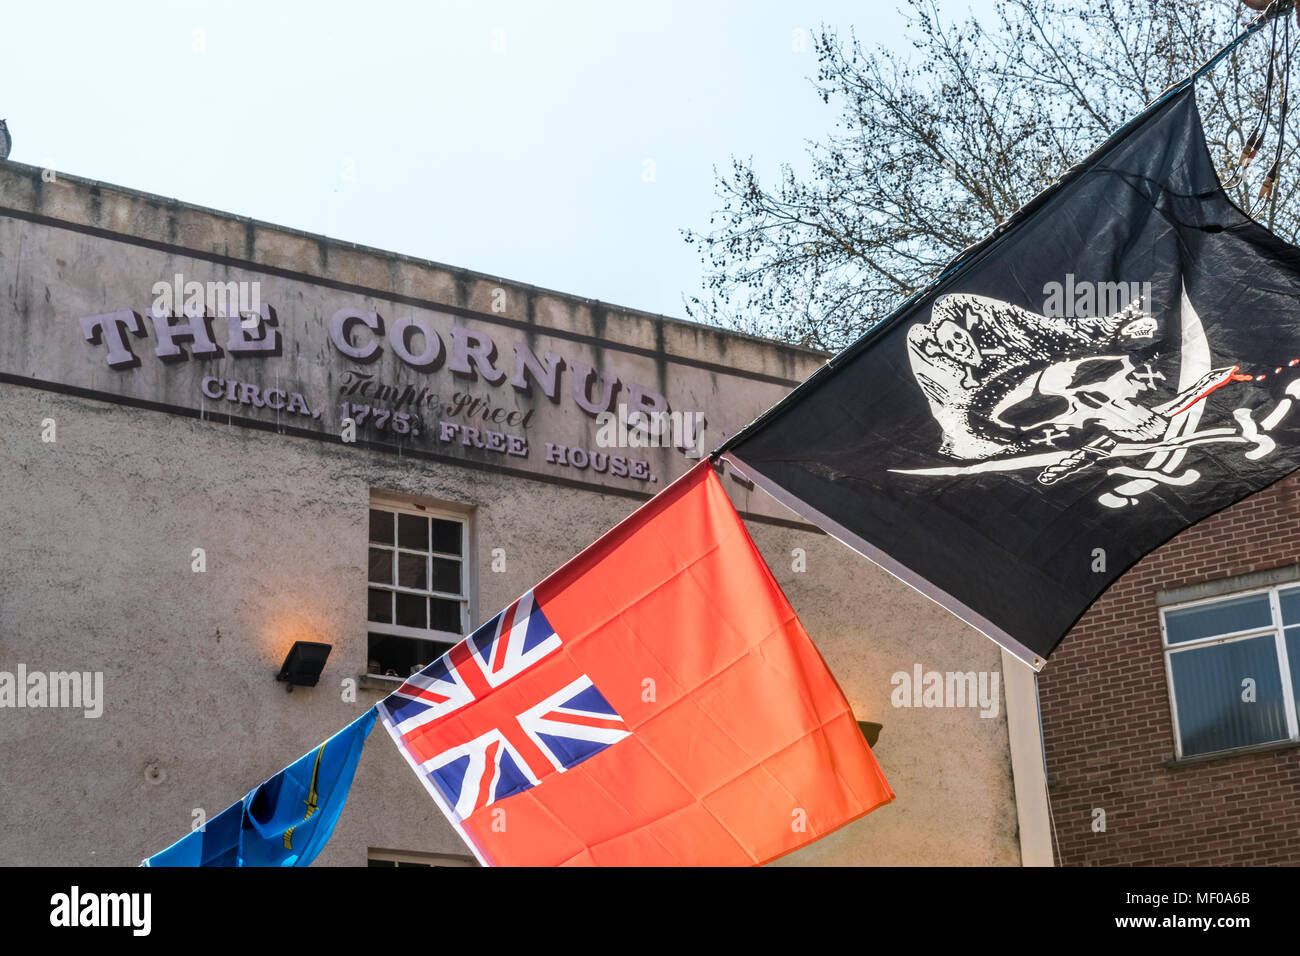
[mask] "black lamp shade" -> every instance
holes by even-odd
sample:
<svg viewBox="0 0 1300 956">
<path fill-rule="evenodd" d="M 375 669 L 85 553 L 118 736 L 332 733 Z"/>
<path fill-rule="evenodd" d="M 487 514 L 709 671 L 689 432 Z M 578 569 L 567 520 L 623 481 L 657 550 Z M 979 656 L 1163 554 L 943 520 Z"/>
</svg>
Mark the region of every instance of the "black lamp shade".
<svg viewBox="0 0 1300 956">
<path fill-rule="evenodd" d="M 330 644 L 314 642 L 299 641 L 294 643 L 285 659 L 277 676 L 277 680 L 287 682 L 290 690 L 295 686 L 316 686 L 332 647 Z"/>
<path fill-rule="evenodd" d="M 866 721 L 857 721 L 858 724 L 869 746 L 874 747 L 876 746 L 882 726 L 881 723 Z"/>
</svg>

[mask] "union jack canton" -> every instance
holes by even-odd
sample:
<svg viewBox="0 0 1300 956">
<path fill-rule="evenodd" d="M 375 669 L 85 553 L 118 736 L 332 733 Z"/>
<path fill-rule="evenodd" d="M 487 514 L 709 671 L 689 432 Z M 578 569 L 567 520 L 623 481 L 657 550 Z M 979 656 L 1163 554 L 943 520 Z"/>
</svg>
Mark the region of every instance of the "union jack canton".
<svg viewBox="0 0 1300 956">
<path fill-rule="evenodd" d="M 544 776 L 572 767 L 628 735 L 624 721 L 585 674 L 557 667 L 557 679 L 546 687 L 547 693 L 520 711 L 518 695 L 493 693 L 557 652 L 563 644 L 529 591 L 455 647 L 413 676 L 377 706 L 397 744 L 434 794 L 461 819 L 488 805 L 539 784 Z"/>
</svg>

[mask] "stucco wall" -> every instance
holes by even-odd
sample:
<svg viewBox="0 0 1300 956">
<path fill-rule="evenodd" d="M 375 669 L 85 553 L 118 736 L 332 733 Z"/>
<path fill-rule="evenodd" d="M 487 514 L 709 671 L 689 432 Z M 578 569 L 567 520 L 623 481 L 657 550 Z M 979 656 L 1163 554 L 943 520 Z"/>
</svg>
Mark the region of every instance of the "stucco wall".
<svg viewBox="0 0 1300 956">
<path fill-rule="evenodd" d="M 479 556 L 480 618 L 489 616 L 628 513 L 636 503 L 535 482 L 413 462 L 24 388 L 0 385 L 0 429 L 7 441 L 0 467 L 0 669 L 103 670 L 106 708 L 98 720 L 55 709 L 0 711 L 0 864 L 132 864 L 184 834 L 198 806 L 210 816 L 358 715 L 380 695 L 362 690 L 355 705 L 341 701 L 340 682 L 364 671 L 367 510 L 371 487 L 462 502 L 474 508 Z M 824 535 L 751 522 L 751 532 L 860 717 L 885 724 L 876 754 L 899 799 L 784 862 L 832 864 L 1018 864 L 1004 715 L 985 720 L 969 709 L 892 709 L 888 676 L 919 661 L 934 669 L 998 669 L 997 647 Z M 381 729 L 376 729 L 362 759 L 350 801 L 320 864 L 361 865 L 368 846 L 463 854 L 457 839 Z M 319 686 L 288 693 L 272 678 L 286 650 L 298 638 L 335 645 Z M 507 572 L 490 572 L 490 550 L 506 549 Z M 808 571 L 791 571 L 793 547 L 806 548 Z M 57 422 L 57 443 L 40 442 L 43 420 Z M 194 547 L 206 550 L 207 572 L 190 570 Z M 165 779 L 148 781 L 155 765 Z"/>
<path fill-rule="evenodd" d="M 83 277 L 64 288 L 57 266 L 24 250 L 23 237 L 63 219 L 83 227 L 77 249 L 103 260 L 105 290 L 114 287 L 113 269 L 129 269 L 119 237 L 154 237 L 176 249 L 294 270 L 296 279 L 362 283 L 379 295 L 412 294 L 465 309 L 485 308 L 491 288 L 506 286 L 519 320 L 589 336 L 613 363 L 633 348 L 671 390 L 679 361 L 693 359 L 694 387 L 742 423 L 820 363 L 816 355 L 344 244 L 84 181 L 43 184 L 26 168 L 0 163 L 0 209 L 42 217 L 16 228 L 0 253 L 11 280 L 0 296 L 0 323 L 27 323 L 0 361 L 10 375 L 0 394 L 0 669 L 103 671 L 107 705 L 98 720 L 67 710 L 0 709 L 0 864 L 133 864 L 188 832 L 195 807 L 211 816 L 351 720 L 381 696 L 363 689 L 354 704 L 342 700 L 341 683 L 366 669 L 367 508 L 372 489 L 424 496 L 472 508 L 477 560 L 477 620 L 489 617 L 634 509 L 641 498 L 468 466 L 113 403 L 113 394 L 61 394 L 58 381 L 13 384 L 43 368 L 78 369 L 79 357 L 36 354 L 47 323 L 70 321 L 102 290 Z M 889 704 L 893 672 L 999 670 L 997 646 L 825 535 L 756 519 L 750 530 L 860 718 L 885 724 L 876 754 L 898 797 L 897 801 L 782 862 L 840 864 L 1015 864 L 1020 861 L 1004 711 L 989 720 L 970 708 L 904 709 Z M 379 727 L 363 755 L 351 798 L 321 864 L 362 865 L 369 847 L 458 854 L 466 852 Z M 319 686 L 287 694 L 273 676 L 291 643 L 301 638 L 335 645 Z M 723 481 L 741 511 L 793 517 L 727 477 Z M 192 549 L 205 549 L 206 572 L 191 571 Z M 793 548 L 806 549 L 806 572 L 792 570 Z M 491 571 L 493 548 L 505 549 L 506 571 Z M 66 316 L 58 304 L 64 294 L 81 298 Z M 57 427 L 57 442 L 41 441 L 44 421 Z M 728 380 L 727 368 L 767 377 Z"/>
</svg>

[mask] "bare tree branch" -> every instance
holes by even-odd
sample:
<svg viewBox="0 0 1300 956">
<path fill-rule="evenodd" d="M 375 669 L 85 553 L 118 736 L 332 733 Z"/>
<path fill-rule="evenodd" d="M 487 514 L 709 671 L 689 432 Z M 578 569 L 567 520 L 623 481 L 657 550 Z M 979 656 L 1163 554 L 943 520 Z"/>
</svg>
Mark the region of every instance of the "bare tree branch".
<svg viewBox="0 0 1300 956">
<path fill-rule="evenodd" d="M 943 19 L 934 0 L 906 0 L 915 55 L 865 48 L 856 36 L 823 28 L 816 37 L 817 71 L 811 81 L 835 117 L 826 136 L 809 144 L 805 176 L 786 165 L 772 184 L 761 181 L 751 161 L 732 158 L 730 169 L 716 175 L 719 204 L 705 230 L 684 230 L 684 237 L 698 249 L 705 271 L 705 293 L 686 302 L 690 316 L 736 329 L 831 350 L 847 344 L 933 278 L 939 268 L 1011 215 L 1165 89 L 1204 62 L 1242 28 L 1250 11 L 1230 0 L 1000 0 L 992 18 L 957 22 Z M 1243 145 L 1262 114 L 1270 42 L 1265 35 L 1240 47 L 1197 85 L 1208 145 L 1232 199 L 1290 240 L 1300 232 L 1300 190 L 1285 172 L 1267 207 L 1256 200 L 1260 182 L 1274 158 L 1279 82 L 1267 141 L 1240 182 L 1232 181 Z M 1300 110 L 1288 115 L 1283 170 L 1294 165 L 1300 138 Z"/>
</svg>

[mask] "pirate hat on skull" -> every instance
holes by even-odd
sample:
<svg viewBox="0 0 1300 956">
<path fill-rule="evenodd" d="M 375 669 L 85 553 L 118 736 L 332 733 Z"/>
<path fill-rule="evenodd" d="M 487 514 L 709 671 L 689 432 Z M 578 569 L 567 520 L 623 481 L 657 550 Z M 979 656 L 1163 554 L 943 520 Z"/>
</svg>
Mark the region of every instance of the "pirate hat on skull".
<svg viewBox="0 0 1300 956">
<path fill-rule="evenodd" d="M 1158 323 L 1135 303 L 1111 315 L 1092 317 L 1045 316 L 1005 301 L 959 292 L 936 299 L 927 322 L 918 322 L 907 331 L 908 355 L 912 370 L 944 435 L 939 451 L 955 459 L 976 460 L 1025 451 L 1045 434 L 1057 434 L 1076 443 L 1099 428 L 1123 431 L 1132 427 L 1135 437 L 1153 429 L 1149 411 L 1131 401 L 1139 390 L 1133 379 L 1136 355 L 1148 352 L 1158 339 Z"/>
</svg>

